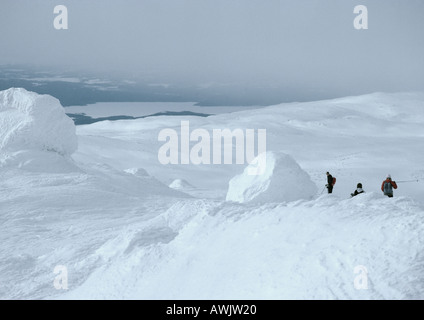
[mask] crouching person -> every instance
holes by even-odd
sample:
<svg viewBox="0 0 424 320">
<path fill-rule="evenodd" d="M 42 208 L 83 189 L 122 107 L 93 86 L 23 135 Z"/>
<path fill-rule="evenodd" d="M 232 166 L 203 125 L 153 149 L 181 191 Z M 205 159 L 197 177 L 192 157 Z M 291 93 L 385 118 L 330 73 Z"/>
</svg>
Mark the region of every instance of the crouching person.
<svg viewBox="0 0 424 320">
<path fill-rule="evenodd" d="M 357 184 L 357 188 L 352 194 L 351 192 L 351 197 L 353 197 L 357 195 L 365 192 L 362 188 L 362 184 L 360 183 Z"/>
</svg>

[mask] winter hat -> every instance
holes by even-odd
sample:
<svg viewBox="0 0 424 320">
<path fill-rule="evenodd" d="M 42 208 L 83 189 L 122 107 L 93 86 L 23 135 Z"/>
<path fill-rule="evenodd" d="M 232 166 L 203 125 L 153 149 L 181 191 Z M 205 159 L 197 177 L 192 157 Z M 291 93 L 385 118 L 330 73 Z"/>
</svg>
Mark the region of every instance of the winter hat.
<svg viewBox="0 0 424 320">
<path fill-rule="evenodd" d="M 358 183 L 357 186 L 357 188 L 362 188 L 362 184 L 360 183 Z"/>
<path fill-rule="evenodd" d="M 391 175 L 389 173 L 387 176 L 387 179 L 391 179 Z"/>
</svg>

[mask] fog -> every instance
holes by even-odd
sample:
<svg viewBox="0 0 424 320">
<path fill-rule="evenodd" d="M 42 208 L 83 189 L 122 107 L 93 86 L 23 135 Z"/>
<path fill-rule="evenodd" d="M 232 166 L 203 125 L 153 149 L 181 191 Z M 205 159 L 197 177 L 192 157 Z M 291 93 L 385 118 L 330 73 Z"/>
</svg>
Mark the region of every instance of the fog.
<svg viewBox="0 0 424 320">
<path fill-rule="evenodd" d="M 207 85 L 211 83 L 284 87 L 296 91 L 307 89 L 334 95 L 353 92 L 424 90 L 424 18 L 424 2 L 420 0 L 374 0 L 370 1 L 332 0 L 317 1 L 297 0 L 127 0 L 72 0 L 0 0 L 0 64 L 24 64 L 94 72 L 121 77 L 140 77 L 155 83 Z M 54 7 L 63 4 L 68 8 L 68 30 L 57 30 L 53 27 Z M 355 16 L 353 10 L 356 5 L 366 5 L 368 9 L 368 30 L 355 30 L 353 23 Z"/>
</svg>

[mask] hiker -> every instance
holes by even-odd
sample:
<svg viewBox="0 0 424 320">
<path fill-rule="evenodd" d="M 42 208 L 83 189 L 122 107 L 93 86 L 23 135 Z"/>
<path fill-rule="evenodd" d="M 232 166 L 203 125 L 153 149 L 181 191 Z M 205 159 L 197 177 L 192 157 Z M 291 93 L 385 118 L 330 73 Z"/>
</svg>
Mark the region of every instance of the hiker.
<svg viewBox="0 0 424 320">
<path fill-rule="evenodd" d="M 357 184 L 357 188 L 352 194 L 351 192 L 351 197 L 353 197 L 357 195 L 365 192 L 362 188 L 362 184 L 360 183 Z"/>
<path fill-rule="evenodd" d="M 326 172 L 327 178 L 327 182 L 326 186 L 328 190 L 328 193 L 331 194 L 333 190 L 333 187 L 335 183 L 335 178 L 333 178 L 333 176 L 328 172 Z"/>
<path fill-rule="evenodd" d="M 390 174 L 389 174 L 386 179 L 387 180 L 384 180 L 381 186 L 381 189 L 385 195 L 389 197 L 393 197 L 393 188 L 396 189 L 397 189 L 397 185 L 395 181 L 392 181 Z"/>
</svg>

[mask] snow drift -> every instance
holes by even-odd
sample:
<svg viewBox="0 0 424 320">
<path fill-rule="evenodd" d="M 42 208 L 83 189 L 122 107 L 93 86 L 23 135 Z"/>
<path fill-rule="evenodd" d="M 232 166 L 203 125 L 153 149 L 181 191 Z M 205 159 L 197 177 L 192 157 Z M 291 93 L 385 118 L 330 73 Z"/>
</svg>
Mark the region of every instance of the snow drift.
<svg viewBox="0 0 424 320">
<path fill-rule="evenodd" d="M 66 114 L 58 99 L 48 95 L 40 95 L 36 93 L 27 91 L 21 88 L 12 88 L 0 92 L 0 153 L 14 152 L 23 150 L 44 151 L 52 151 L 64 156 L 70 156 L 77 148 L 77 139 L 75 126 L 73 122 Z"/>
<path fill-rule="evenodd" d="M 251 164 L 245 168 L 244 172 L 240 175 L 236 176 L 230 180 L 226 200 L 242 203 L 253 201 L 258 202 L 272 202 L 293 201 L 301 199 L 309 199 L 317 194 L 317 187 L 311 180 L 309 176 L 298 164 L 292 157 L 286 154 L 273 152 L 269 151 L 261 154 L 253 160 Z"/>
</svg>

